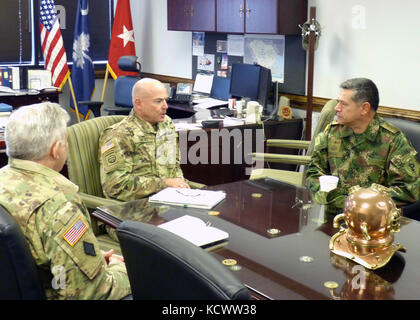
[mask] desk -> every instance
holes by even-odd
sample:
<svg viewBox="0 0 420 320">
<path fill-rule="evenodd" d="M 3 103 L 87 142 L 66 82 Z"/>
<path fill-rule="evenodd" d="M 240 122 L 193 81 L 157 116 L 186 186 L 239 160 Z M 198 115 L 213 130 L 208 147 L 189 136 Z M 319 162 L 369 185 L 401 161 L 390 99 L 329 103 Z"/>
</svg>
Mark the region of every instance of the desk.
<svg viewBox="0 0 420 320">
<path fill-rule="evenodd" d="M 0 103 L 4 103 L 12 105 L 13 109 L 16 109 L 21 106 L 28 105 L 45 101 L 49 101 L 59 103 L 59 92 L 32 93 L 27 92 L 22 94 L 20 93 L 16 95 L 5 93 L 0 93 Z"/>
<path fill-rule="evenodd" d="M 59 92 L 50 92 L 38 93 L 34 94 L 29 92 L 16 94 L 16 95 L 1 92 L 0 95 L 0 103 L 5 103 L 11 105 L 14 110 L 22 106 L 27 105 L 38 103 L 45 101 L 49 101 L 59 103 Z M 8 163 L 8 158 L 5 152 L 5 148 L 3 146 L 0 150 L 0 167 L 2 167 Z"/>
<path fill-rule="evenodd" d="M 271 120 L 264 122 L 264 126 L 256 124 L 245 124 L 214 129 L 183 130 L 178 133 L 179 137 L 180 161 L 184 177 L 192 181 L 210 185 L 214 185 L 248 179 L 252 163 L 251 153 L 260 148 L 259 152 L 271 151 L 265 149 L 265 139 L 275 138 L 301 140 L 303 122 L 302 118 L 278 121 Z M 193 123 L 209 119 L 212 114 L 212 110 L 198 110 L 193 116 L 186 118 L 173 119 L 174 123 Z M 288 164 L 272 164 L 272 168 L 287 170 L 294 170 L 297 166 Z M 291 149 L 277 148 L 274 152 L 286 154 L 297 154 L 298 149 Z"/>
<path fill-rule="evenodd" d="M 194 115 L 196 112 L 194 109 L 192 104 L 181 104 L 169 102 L 168 104 L 167 115 L 173 119 L 184 118 L 188 118 Z"/>
<path fill-rule="evenodd" d="M 363 270 L 366 281 L 366 290 L 352 289 L 352 282 L 359 273 L 351 270 L 358 264 L 331 253 L 328 246 L 331 236 L 339 230 L 332 228 L 331 217 L 326 216 L 320 206 L 307 204 L 310 199 L 310 193 L 304 188 L 298 188 L 277 182 L 272 184 L 250 181 L 241 181 L 207 188 L 214 190 L 223 190 L 227 192 L 227 198 L 212 210 L 220 211 L 220 216 L 209 216 L 207 210 L 174 208 L 159 215 L 161 222 L 170 220 L 186 214 L 198 217 L 229 233 L 228 245 L 211 252 L 217 260 L 234 259 L 238 262 L 234 273 L 251 291 L 252 296 L 256 299 L 394 299 L 420 299 L 420 276 L 418 272 L 420 268 L 420 251 L 418 247 L 420 232 L 420 223 L 406 218 L 402 218 L 400 232 L 395 234 L 395 240 L 408 248 L 406 253 L 397 253 L 385 267 L 372 271 L 367 269 Z M 325 281 L 335 281 L 338 285 L 337 289 L 329 289 L 324 286 Z M 280 229 L 280 234 L 273 236 L 266 231 L 273 228 Z M 294 206 L 297 198 L 302 200 L 303 205 Z M 252 197 L 252 193 L 262 193 L 262 198 Z M 131 207 L 139 211 L 139 205 Z"/>
</svg>

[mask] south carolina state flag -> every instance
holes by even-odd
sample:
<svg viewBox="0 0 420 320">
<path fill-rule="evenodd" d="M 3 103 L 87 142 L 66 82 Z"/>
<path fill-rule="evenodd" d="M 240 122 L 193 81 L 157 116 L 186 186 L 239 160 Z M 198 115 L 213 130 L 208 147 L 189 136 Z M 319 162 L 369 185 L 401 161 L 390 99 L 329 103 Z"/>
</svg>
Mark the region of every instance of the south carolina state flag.
<svg viewBox="0 0 420 320">
<path fill-rule="evenodd" d="M 135 55 L 134 31 L 133 29 L 130 5 L 130 0 L 118 0 L 113 25 L 112 33 L 109 50 L 108 62 L 107 66 L 114 80 L 122 75 L 132 75 L 137 76 L 137 73 L 133 72 L 128 72 L 120 70 L 118 66 L 118 60 L 121 56 L 128 55 Z"/>
<path fill-rule="evenodd" d="M 90 34 L 89 11 L 88 0 L 79 0 L 76 15 L 75 29 L 73 47 L 73 56 L 72 79 L 76 99 L 77 103 L 84 100 L 91 100 L 95 85 L 93 61 L 90 56 L 90 51 L 91 43 Z M 89 118 L 91 111 L 87 106 L 81 106 L 78 104 L 79 115 L 85 119 Z M 70 97 L 70 107 L 74 110 L 73 100 Z"/>
</svg>

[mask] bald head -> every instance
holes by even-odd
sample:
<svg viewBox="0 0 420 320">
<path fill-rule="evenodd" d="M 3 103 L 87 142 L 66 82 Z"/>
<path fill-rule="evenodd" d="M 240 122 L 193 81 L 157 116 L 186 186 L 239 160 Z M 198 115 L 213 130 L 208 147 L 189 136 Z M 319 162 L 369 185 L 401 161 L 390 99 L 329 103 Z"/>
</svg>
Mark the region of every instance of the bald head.
<svg viewBox="0 0 420 320">
<path fill-rule="evenodd" d="M 135 103 L 135 99 L 137 98 L 141 99 L 145 97 L 145 95 L 149 94 L 153 89 L 159 89 L 163 88 L 166 90 L 165 86 L 158 80 L 150 78 L 144 78 L 138 81 L 137 81 L 133 87 L 132 92 L 133 106 Z"/>
<path fill-rule="evenodd" d="M 143 78 L 135 83 L 132 90 L 133 108 L 135 113 L 143 119 L 153 125 L 159 122 L 163 121 L 166 114 L 167 107 L 166 100 L 168 98 L 167 91 L 164 85 L 159 81 L 154 79 L 148 78 Z"/>
</svg>

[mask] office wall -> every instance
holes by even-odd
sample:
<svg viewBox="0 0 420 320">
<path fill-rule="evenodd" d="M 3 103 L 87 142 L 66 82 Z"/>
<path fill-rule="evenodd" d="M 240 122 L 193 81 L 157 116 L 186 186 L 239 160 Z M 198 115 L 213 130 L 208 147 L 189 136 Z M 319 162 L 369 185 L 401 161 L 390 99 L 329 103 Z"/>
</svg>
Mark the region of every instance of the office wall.
<svg viewBox="0 0 420 320">
<path fill-rule="evenodd" d="M 329 98 L 338 96 L 338 84 L 348 78 L 362 76 L 370 78 L 377 84 L 380 92 L 380 105 L 420 111 L 419 95 L 420 49 L 418 42 L 420 38 L 420 29 L 418 25 L 418 14 L 420 10 L 420 1 L 414 0 L 406 0 L 402 2 L 387 0 L 348 0 L 344 1 L 328 0 L 309 0 L 309 6 L 316 6 L 317 19 L 323 27 L 318 49 L 315 54 L 314 95 Z"/>
<path fill-rule="evenodd" d="M 418 92 L 420 68 L 420 47 L 417 43 L 420 38 L 420 30 L 417 17 L 420 10 L 420 0 L 406 0 L 402 2 L 390 0 L 309 0 L 309 6 L 317 6 L 317 20 L 322 24 L 322 35 L 315 56 L 314 96 L 329 98 L 337 97 L 339 83 L 348 78 L 359 76 L 369 77 L 377 83 L 381 96 L 381 105 L 420 111 Z M 191 32 L 167 31 L 167 0 L 132 0 L 131 4 L 136 41 L 136 50 L 142 60 L 143 70 L 147 72 L 187 78 L 191 78 Z"/>
<path fill-rule="evenodd" d="M 132 13 L 133 26 L 135 31 L 135 39 L 136 53 L 140 58 L 143 72 L 158 74 L 187 78 L 191 78 L 192 34 L 191 32 L 167 31 L 167 0 L 131 0 L 130 4 Z"/>
</svg>

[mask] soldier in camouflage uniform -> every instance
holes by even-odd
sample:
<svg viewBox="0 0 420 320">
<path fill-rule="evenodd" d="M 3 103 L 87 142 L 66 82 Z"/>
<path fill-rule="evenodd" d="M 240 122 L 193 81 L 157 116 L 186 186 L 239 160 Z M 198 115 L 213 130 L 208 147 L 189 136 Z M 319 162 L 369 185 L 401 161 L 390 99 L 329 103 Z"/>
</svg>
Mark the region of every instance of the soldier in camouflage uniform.
<svg viewBox="0 0 420 320">
<path fill-rule="evenodd" d="M 133 109 L 128 117 L 104 130 L 100 138 L 99 147 L 99 156 L 101 181 L 105 197 L 127 201 L 142 198 L 168 187 L 174 187 L 189 188 L 188 181 L 184 179 L 179 160 L 179 151 L 177 143 L 177 135 L 172 121 L 166 114 L 167 107 L 166 100 L 168 98 L 166 89 L 160 81 L 145 78 L 140 80 L 134 85 L 132 93 L 133 101 Z"/>
<path fill-rule="evenodd" d="M 66 161 L 68 150 L 66 127 L 69 117 L 66 111 L 57 104 L 49 103 L 21 107 L 11 115 L 6 131 L 7 152 L 10 164 L 0 169 L 0 204 L 5 207 L 18 223 L 22 230 L 41 275 L 47 299 L 122 299 L 131 293 L 130 286 L 125 265 L 122 257 L 114 255 L 112 251 L 105 253 L 101 251 L 92 230 L 90 218 L 87 210 L 77 194 L 79 188 L 59 173 Z"/>
<path fill-rule="evenodd" d="M 315 198 L 318 202 L 330 205 L 342 211 L 350 187 L 357 185 L 368 188 L 373 182 L 390 188 L 390 193 L 397 206 L 403 206 L 416 201 L 419 197 L 420 180 L 419 175 L 420 167 L 416 157 L 417 153 L 405 135 L 393 125 L 384 121 L 376 112 L 379 102 L 379 97 L 377 87 L 371 80 L 363 78 L 346 80 L 341 86 L 342 90 L 336 107 L 337 121 L 333 121 L 326 129 L 315 138 L 315 144 L 311 162 L 307 168 L 306 181 L 308 186 L 315 194 Z M 319 190 L 319 176 L 329 174 L 339 177 L 339 183 L 337 188 L 327 193 Z"/>
</svg>

